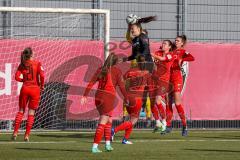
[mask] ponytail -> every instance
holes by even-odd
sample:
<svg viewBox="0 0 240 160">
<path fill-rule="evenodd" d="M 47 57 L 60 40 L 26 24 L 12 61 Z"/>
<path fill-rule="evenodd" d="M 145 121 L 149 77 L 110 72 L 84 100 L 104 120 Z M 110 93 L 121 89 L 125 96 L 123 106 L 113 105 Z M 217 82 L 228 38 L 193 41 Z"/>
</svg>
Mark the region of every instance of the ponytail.
<svg viewBox="0 0 240 160">
<path fill-rule="evenodd" d="M 147 16 L 149 17 L 144 17 L 139 19 L 139 20 L 136 22 L 141 24 L 142 23 L 148 23 L 152 21 L 156 21 L 157 20 L 157 16 Z"/>
<path fill-rule="evenodd" d="M 147 30 L 143 30 L 142 26 L 141 24 L 144 23 L 148 23 L 152 21 L 156 21 L 157 20 L 157 16 L 148 16 L 150 17 L 145 17 L 138 19 L 137 23 L 133 25 L 137 25 L 138 27 L 139 29 L 140 27 L 140 31 L 143 32 L 143 31 L 147 34 L 146 35 L 148 34 Z"/>
<path fill-rule="evenodd" d="M 102 79 L 103 78 L 107 75 L 109 68 L 117 63 L 118 59 L 118 58 L 114 53 L 110 53 L 110 55 L 109 55 L 104 63 L 104 65 L 102 66 L 100 74 L 99 73 L 98 78 Z"/>
<path fill-rule="evenodd" d="M 27 60 L 29 60 L 31 58 L 32 54 L 33 53 L 31 48 L 29 47 L 27 48 L 25 48 L 21 55 L 21 62 L 20 66 L 23 66 L 21 67 L 26 68 L 25 64 Z"/>
</svg>

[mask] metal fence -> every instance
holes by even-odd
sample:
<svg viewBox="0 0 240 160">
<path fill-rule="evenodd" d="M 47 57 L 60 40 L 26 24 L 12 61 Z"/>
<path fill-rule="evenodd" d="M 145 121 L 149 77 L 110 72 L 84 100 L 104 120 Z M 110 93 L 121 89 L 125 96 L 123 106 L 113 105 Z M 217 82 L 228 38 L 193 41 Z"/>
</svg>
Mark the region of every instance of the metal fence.
<svg viewBox="0 0 240 160">
<path fill-rule="evenodd" d="M 31 7 L 76 8 L 102 8 L 111 10 L 111 40 L 124 40 L 127 24 L 126 26 L 125 18 L 128 14 L 133 13 L 142 17 L 152 15 L 158 15 L 158 20 L 149 24 L 144 25 L 144 28 L 148 29 L 150 40 L 157 41 L 164 39 L 173 39 L 180 34 L 186 34 L 191 41 L 218 42 L 238 42 L 240 39 L 240 9 L 239 11 L 240 1 L 236 0 L 200 0 L 153 0 L 120 0 L 116 1 L 112 0 L 20 0 L 0 0 L 0 6 L 27 7 Z M 84 30 L 87 36 L 82 33 L 77 36 L 76 39 L 100 39 L 102 35 L 99 31 L 101 27 L 101 22 L 96 15 L 91 15 L 93 16 L 88 18 L 89 22 L 89 26 L 85 26 Z M 3 13 L 1 16 L 0 25 L 3 31 L 0 35 L 5 36 L 11 33 L 4 32 L 4 28 L 11 26 L 8 25 L 16 25 L 12 28 L 17 29 L 18 24 L 14 23 L 9 23 L 8 19 L 12 17 L 6 17 Z M 14 21 L 14 17 L 13 17 L 12 21 Z"/>
</svg>

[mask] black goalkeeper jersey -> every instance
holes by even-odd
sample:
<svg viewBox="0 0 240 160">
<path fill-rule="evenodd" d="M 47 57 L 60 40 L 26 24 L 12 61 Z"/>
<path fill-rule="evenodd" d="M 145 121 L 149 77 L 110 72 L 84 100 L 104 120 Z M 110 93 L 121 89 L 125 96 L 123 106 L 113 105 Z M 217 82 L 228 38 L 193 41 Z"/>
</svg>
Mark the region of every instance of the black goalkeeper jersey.
<svg viewBox="0 0 240 160">
<path fill-rule="evenodd" d="M 128 57 L 124 58 L 124 61 L 130 61 L 136 59 L 137 59 L 138 54 L 139 55 L 141 55 L 145 57 L 146 62 L 150 62 L 149 65 L 146 66 L 150 72 L 152 72 L 153 66 L 153 61 L 152 57 L 150 53 L 150 49 L 149 40 L 148 36 L 145 34 L 141 33 L 139 36 L 135 37 L 132 41 L 132 55 Z"/>
<path fill-rule="evenodd" d="M 148 36 L 145 34 L 141 33 L 139 36 L 135 37 L 132 41 L 132 55 L 128 57 L 127 61 L 131 60 L 136 59 L 138 55 L 142 55 L 144 56 L 146 61 L 151 62 L 153 61 L 150 53 L 149 40 Z"/>
</svg>

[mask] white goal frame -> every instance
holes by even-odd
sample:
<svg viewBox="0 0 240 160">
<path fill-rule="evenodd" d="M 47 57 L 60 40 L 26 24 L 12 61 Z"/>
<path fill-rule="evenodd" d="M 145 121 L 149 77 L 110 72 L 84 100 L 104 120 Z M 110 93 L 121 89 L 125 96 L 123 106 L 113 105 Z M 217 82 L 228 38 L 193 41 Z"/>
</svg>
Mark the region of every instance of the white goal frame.
<svg viewBox="0 0 240 160">
<path fill-rule="evenodd" d="M 104 57 L 106 60 L 106 58 L 109 54 L 109 50 L 110 32 L 110 10 L 102 9 L 78 9 L 60 8 L 39 8 L 21 7 L 0 7 L 0 12 L 21 12 L 40 13 L 56 13 L 75 14 L 104 14 L 105 19 L 104 28 L 104 35 L 105 33 L 104 40 Z"/>
</svg>

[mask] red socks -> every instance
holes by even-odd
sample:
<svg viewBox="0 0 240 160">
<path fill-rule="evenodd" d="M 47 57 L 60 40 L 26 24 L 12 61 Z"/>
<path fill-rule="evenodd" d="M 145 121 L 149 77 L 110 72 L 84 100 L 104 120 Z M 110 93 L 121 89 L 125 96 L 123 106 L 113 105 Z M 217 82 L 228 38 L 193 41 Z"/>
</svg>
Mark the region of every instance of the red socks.
<svg viewBox="0 0 240 160">
<path fill-rule="evenodd" d="M 20 112 L 18 112 L 15 119 L 14 132 L 13 134 L 16 135 L 18 134 L 18 131 L 20 127 L 24 113 Z"/>
<path fill-rule="evenodd" d="M 125 132 L 124 138 L 127 139 L 129 139 L 130 136 L 132 131 L 133 127 L 132 123 L 130 121 L 131 125 L 128 126 L 130 127 L 126 129 Z"/>
<path fill-rule="evenodd" d="M 160 119 L 158 111 L 154 103 L 153 106 L 151 103 L 151 111 L 153 116 L 155 120 L 159 120 Z"/>
<path fill-rule="evenodd" d="M 101 141 L 103 136 L 105 125 L 103 124 L 98 124 L 98 128 L 97 126 L 94 139 L 94 143 L 99 144 Z"/>
<path fill-rule="evenodd" d="M 133 127 L 132 123 L 129 121 L 127 121 L 123 123 L 118 126 L 114 129 L 114 132 L 117 133 L 119 131 L 125 130 L 125 137 L 124 135 L 125 139 L 129 139 L 130 135 L 132 131 Z"/>
<path fill-rule="evenodd" d="M 128 121 L 127 121 L 125 122 L 124 122 L 115 128 L 114 131 L 116 133 L 119 131 L 125 130 L 131 127 L 132 127 L 132 123 Z"/>
<path fill-rule="evenodd" d="M 98 124 L 98 128 L 97 126 L 94 138 L 94 143 L 99 144 L 101 142 L 102 138 L 104 132 L 105 124 Z"/>
<path fill-rule="evenodd" d="M 105 142 L 110 141 L 111 137 L 111 131 L 112 123 L 106 123 L 108 124 L 103 125 L 105 124 L 98 124 L 98 128 L 97 126 L 94 139 L 94 143 L 97 144 L 99 144 L 101 141 L 104 133 L 105 141 L 107 141 Z"/>
<path fill-rule="evenodd" d="M 161 104 L 156 104 L 157 107 L 159 112 L 162 119 L 165 119 L 166 117 L 165 109 L 164 108 L 162 104 L 160 103 Z"/>
<path fill-rule="evenodd" d="M 20 123 L 21 124 L 24 113 L 20 112 L 18 112 L 15 119 L 14 133 L 12 134 L 16 135 L 17 134 L 20 127 Z M 29 136 L 30 135 L 31 129 L 34 123 L 34 115 L 28 115 L 27 123 L 26 125 L 26 129 L 25 136 Z"/>
<path fill-rule="evenodd" d="M 162 104 L 156 104 L 156 107 L 155 104 L 153 104 L 152 106 L 151 104 L 151 109 L 153 116 L 155 120 L 159 120 L 160 119 L 159 114 L 159 112 L 162 119 L 166 119 L 166 115 L 165 110 Z"/>
<path fill-rule="evenodd" d="M 186 126 L 186 119 L 183 107 L 180 103 L 180 105 L 175 105 L 178 112 L 180 119 L 181 117 L 182 125 L 185 126 Z"/>
<path fill-rule="evenodd" d="M 26 129 L 25 136 L 29 136 L 31 131 L 31 129 L 34 123 L 34 115 L 28 115 L 27 124 L 26 125 Z"/>
<path fill-rule="evenodd" d="M 170 127 L 171 127 L 171 125 L 173 114 L 172 104 L 170 105 L 166 105 L 166 115 L 167 119 L 166 117 L 167 126 Z"/>
<path fill-rule="evenodd" d="M 105 141 L 110 141 L 111 137 L 111 130 L 112 124 L 111 123 L 107 123 L 105 126 L 104 131 Z"/>
<path fill-rule="evenodd" d="M 187 125 L 186 120 L 186 118 L 183 107 L 180 103 L 180 105 L 175 105 L 178 112 L 180 118 L 182 122 L 182 125 L 185 126 Z M 167 127 L 168 125 L 170 128 L 171 124 L 173 115 L 173 112 L 172 105 L 167 105 L 166 108 L 167 120 L 166 118 L 167 123 Z"/>
</svg>

